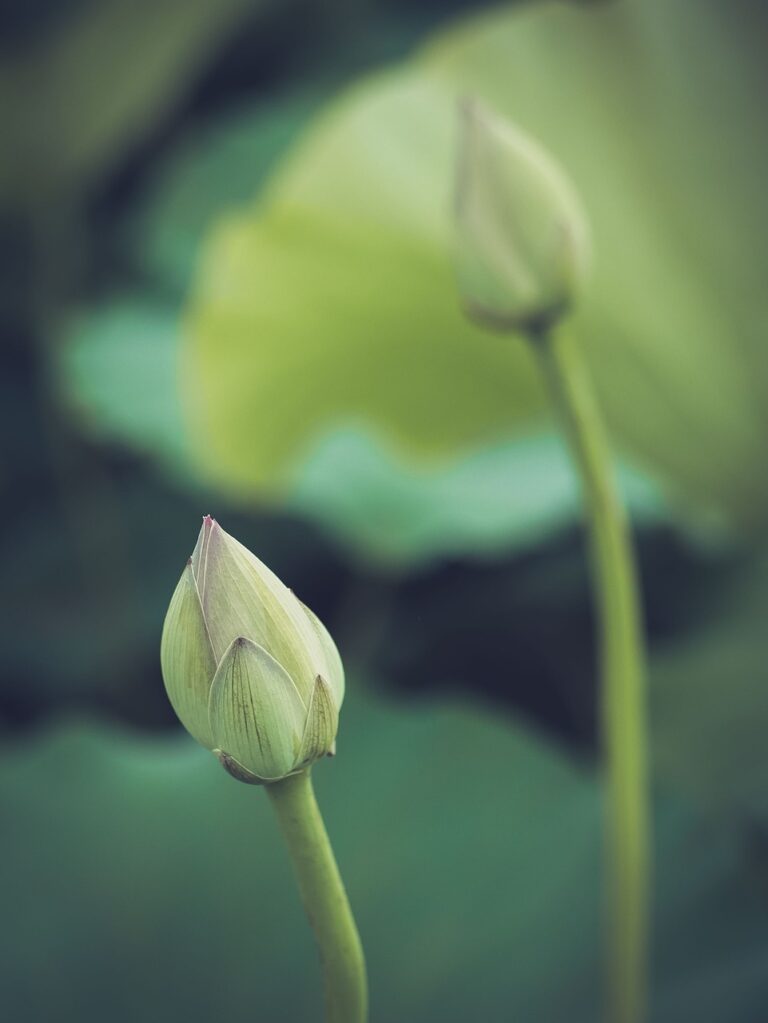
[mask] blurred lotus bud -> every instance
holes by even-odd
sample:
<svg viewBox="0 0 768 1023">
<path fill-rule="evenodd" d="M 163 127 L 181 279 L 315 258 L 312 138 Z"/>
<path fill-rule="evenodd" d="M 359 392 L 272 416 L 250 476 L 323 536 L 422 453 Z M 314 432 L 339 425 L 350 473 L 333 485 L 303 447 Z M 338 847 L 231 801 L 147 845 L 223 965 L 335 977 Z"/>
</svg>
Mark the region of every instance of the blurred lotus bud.
<svg viewBox="0 0 768 1023">
<path fill-rule="evenodd" d="M 161 643 L 161 666 L 168 697 L 182 724 L 198 742 L 215 753 L 231 775 L 251 783 L 269 783 L 293 774 L 324 755 L 334 753 L 339 710 L 344 696 L 344 674 L 338 651 L 325 627 L 263 563 L 218 525 L 210 516 L 206 516 L 195 549 L 174 592 L 166 618 Z"/>
<path fill-rule="evenodd" d="M 461 295 L 467 314 L 484 325 L 503 330 L 541 331 L 570 308 L 587 269 L 589 250 L 587 223 L 576 192 L 561 169 L 545 151 L 506 120 L 472 98 L 461 104 L 457 182 L 458 273 Z"/>
</svg>

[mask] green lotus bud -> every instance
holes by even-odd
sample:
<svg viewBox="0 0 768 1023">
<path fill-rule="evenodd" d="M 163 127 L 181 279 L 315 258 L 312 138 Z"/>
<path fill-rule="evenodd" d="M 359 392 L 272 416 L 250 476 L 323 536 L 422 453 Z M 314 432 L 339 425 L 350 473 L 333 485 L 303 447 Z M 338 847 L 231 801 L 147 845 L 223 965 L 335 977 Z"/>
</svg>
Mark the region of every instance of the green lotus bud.
<svg viewBox="0 0 768 1023">
<path fill-rule="evenodd" d="M 215 753 L 232 776 L 253 783 L 269 783 L 293 774 L 324 755 L 334 753 L 339 710 L 344 696 L 344 672 L 338 652 L 326 628 L 262 562 L 218 525 L 210 516 L 206 516 L 195 548 L 174 593 L 166 616 L 161 643 L 161 666 L 168 697 L 182 724 L 197 741 Z"/>
<path fill-rule="evenodd" d="M 510 123 L 476 100 L 466 100 L 461 107 L 457 183 L 458 273 L 460 290 L 467 313 L 485 325 L 504 330 L 538 331 L 547 327 L 571 306 L 588 266 L 589 250 L 587 222 L 576 193 L 563 171 L 545 151 Z"/>
</svg>

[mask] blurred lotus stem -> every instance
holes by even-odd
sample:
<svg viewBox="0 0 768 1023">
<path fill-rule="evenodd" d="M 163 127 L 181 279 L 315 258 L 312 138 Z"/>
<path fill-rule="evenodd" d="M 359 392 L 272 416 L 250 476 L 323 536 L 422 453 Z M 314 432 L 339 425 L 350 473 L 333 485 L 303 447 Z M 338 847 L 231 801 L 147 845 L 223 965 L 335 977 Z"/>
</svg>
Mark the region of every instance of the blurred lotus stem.
<svg viewBox="0 0 768 1023">
<path fill-rule="evenodd" d="M 486 327 L 529 337 L 581 478 L 590 521 L 593 582 L 601 636 L 601 719 L 607 786 L 607 868 L 609 876 L 608 952 L 610 967 L 609 1019 L 614 1023 L 640 1023 L 646 1016 L 650 838 L 647 775 L 644 648 L 634 558 L 625 515 L 616 487 L 606 436 L 589 377 L 574 341 L 554 331 L 579 298 L 589 263 L 589 230 L 576 190 L 550 155 L 508 121 L 473 99 L 462 104 L 456 206 L 458 237 L 457 267 L 462 300 L 468 316 Z"/>
<path fill-rule="evenodd" d="M 309 769 L 270 785 L 267 789 L 293 864 L 304 906 L 318 943 L 324 976 L 326 1005 L 326 1023 L 363 1023 L 367 1018 L 367 988 L 365 964 L 361 942 L 334 856 L 315 798 Z"/>
<path fill-rule="evenodd" d="M 172 597 L 161 640 L 161 666 L 168 696 L 183 726 L 239 781 L 267 787 L 296 872 L 304 904 L 319 945 L 326 989 L 327 1023 L 365 1023 L 367 1012 L 366 973 L 361 943 L 314 795 L 309 772 L 314 762 L 335 752 L 339 715 L 346 685 L 339 652 L 324 625 L 262 562 L 206 515 L 197 543 Z"/>
<path fill-rule="evenodd" d="M 591 383 L 575 338 L 548 333 L 531 340 L 580 477 L 590 521 L 592 575 L 600 629 L 601 699 L 600 707 L 607 787 L 607 833 L 609 884 L 609 911 L 608 952 L 611 962 L 610 1018 L 618 1023 L 638 1023 L 645 1018 L 648 929 L 649 853 L 649 813 L 647 789 L 646 717 L 644 648 L 633 550 L 624 509 L 617 490 L 604 428 Z"/>
</svg>

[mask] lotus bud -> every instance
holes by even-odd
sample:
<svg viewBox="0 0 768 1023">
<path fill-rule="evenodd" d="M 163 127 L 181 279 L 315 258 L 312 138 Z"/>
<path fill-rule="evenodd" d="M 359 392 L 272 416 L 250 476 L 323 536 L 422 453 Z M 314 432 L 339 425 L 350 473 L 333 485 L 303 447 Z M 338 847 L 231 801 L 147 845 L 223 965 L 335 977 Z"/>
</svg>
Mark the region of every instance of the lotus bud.
<svg viewBox="0 0 768 1023">
<path fill-rule="evenodd" d="M 166 616 L 161 643 L 161 667 L 168 697 L 183 726 L 200 743 L 215 754 L 232 776 L 250 783 L 270 783 L 295 774 L 319 758 L 334 752 L 338 717 L 344 694 L 344 672 L 336 646 L 322 623 L 260 560 L 219 526 L 210 516 L 206 516 L 195 548 L 174 593 Z"/>
<path fill-rule="evenodd" d="M 571 306 L 585 274 L 589 257 L 588 227 L 575 189 L 548 153 L 509 122 L 476 100 L 465 100 L 461 107 L 457 183 L 458 277 L 462 300 L 468 315 L 485 325 L 502 330 L 519 330 L 535 333 L 546 328 Z"/>
</svg>

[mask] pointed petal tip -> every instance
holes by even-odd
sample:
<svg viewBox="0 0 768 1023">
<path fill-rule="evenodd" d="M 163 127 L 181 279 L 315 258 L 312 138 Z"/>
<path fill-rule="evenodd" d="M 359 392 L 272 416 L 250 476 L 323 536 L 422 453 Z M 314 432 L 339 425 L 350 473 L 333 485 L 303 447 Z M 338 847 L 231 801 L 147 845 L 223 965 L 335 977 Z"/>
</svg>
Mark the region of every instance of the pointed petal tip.
<svg viewBox="0 0 768 1023">
<path fill-rule="evenodd" d="M 218 538 L 218 534 L 222 532 L 216 520 L 211 515 L 207 514 L 202 517 L 202 523 L 192 557 L 193 572 L 202 590 L 205 579 L 205 566 L 211 541 Z M 202 575 L 202 581 L 197 578 Z"/>
</svg>

